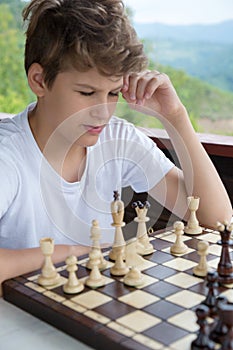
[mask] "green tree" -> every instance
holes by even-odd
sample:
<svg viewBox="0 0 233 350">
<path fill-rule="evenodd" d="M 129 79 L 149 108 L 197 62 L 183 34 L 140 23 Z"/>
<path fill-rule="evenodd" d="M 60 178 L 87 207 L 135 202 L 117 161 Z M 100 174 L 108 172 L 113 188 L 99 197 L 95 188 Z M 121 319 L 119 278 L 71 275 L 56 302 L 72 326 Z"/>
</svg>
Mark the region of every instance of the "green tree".
<svg viewBox="0 0 233 350">
<path fill-rule="evenodd" d="M 13 23 L 12 24 L 15 28 L 19 28 L 21 31 L 22 27 L 22 11 L 27 2 L 26 1 L 18 0 L 0 0 L 0 5 L 4 4 L 8 6 L 12 15 L 14 19 Z"/>
<path fill-rule="evenodd" d="M 1 4 L 0 7 L 0 63 L 1 61 L 0 70 L 0 112 L 15 113 L 24 108 L 32 98 L 32 94 L 28 88 L 26 76 L 24 70 L 24 66 L 23 59 L 24 55 L 23 50 L 23 45 L 24 41 L 23 32 L 15 28 L 15 22 L 13 14 L 11 13 L 9 5 Z"/>
</svg>

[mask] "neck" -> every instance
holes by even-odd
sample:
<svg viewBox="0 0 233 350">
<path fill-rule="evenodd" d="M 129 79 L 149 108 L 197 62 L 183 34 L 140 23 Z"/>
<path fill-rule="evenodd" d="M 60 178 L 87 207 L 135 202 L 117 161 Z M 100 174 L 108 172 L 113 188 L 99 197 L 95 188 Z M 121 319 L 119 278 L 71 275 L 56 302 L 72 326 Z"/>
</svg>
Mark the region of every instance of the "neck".
<svg viewBox="0 0 233 350">
<path fill-rule="evenodd" d="M 69 182 L 75 182 L 80 181 L 85 168 L 86 152 L 86 147 L 81 146 L 76 143 L 78 142 L 72 142 L 61 133 L 59 131 L 55 132 L 56 128 L 51 126 L 39 112 L 36 106 L 35 109 L 29 113 L 29 124 L 34 137 L 37 144 L 44 156 L 57 173 L 64 179 Z"/>
<path fill-rule="evenodd" d="M 43 119 L 43 113 L 40 113 L 39 109 L 37 104 L 33 110 L 29 112 L 28 116 L 29 126 L 30 124 L 31 131 L 37 144 L 41 151 L 43 153 L 46 146 L 54 130 L 53 129 L 49 130 L 47 125 L 46 124 Z"/>
</svg>

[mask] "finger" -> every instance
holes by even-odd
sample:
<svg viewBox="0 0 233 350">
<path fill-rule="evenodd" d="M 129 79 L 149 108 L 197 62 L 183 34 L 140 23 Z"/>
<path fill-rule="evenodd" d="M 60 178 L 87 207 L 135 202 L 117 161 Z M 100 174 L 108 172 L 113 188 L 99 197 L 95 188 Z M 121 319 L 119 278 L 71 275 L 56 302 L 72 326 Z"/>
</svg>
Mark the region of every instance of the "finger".
<svg viewBox="0 0 233 350">
<path fill-rule="evenodd" d="M 151 79 L 149 75 L 147 74 L 139 79 L 137 83 L 136 92 L 136 99 L 138 104 L 142 104 L 145 99 L 145 96 L 147 91 L 147 87 L 150 82 Z"/>
<path fill-rule="evenodd" d="M 129 77 L 130 84 L 129 89 L 129 93 L 132 100 L 136 101 L 137 104 L 141 105 L 144 103 L 145 99 L 149 99 L 153 94 L 158 87 L 159 85 L 160 78 L 162 74 L 160 72 L 156 71 L 151 71 L 147 70 L 139 74 L 133 75 Z"/>
<path fill-rule="evenodd" d="M 130 83 L 129 79 L 130 75 L 128 74 L 123 77 L 123 88 L 122 86 L 121 92 L 123 97 L 127 102 L 128 103 L 132 103 L 132 101 L 130 97 L 130 93 L 129 89 Z"/>
<path fill-rule="evenodd" d="M 140 76 L 139 74 L 133 74 L 129 76 L 129 84 L 128 91 L 129 97 L 131 101 L 136 101 L 136 96 L 138 80 Z"/>
<path fill-rule="evenodd" d="M 160 77 L 157 74 L 157 76 L 152 78 L 148 83 L 145 89 L 144 94 L 144 98 L 146 99 L 150 99 L 156 90 L 157 90 L 161 83 Z"/>
<path fill-rule="evenodd" d="M 123 85 L 121 91 L 122 93 L 126 93 L 124 92 L 128 91 L 129 83 L 129 75 L 125 75 L 123 78 Z"/>
<path fill-rule="evenodd" d="M 138 104 L 142 104 L 146 97 L 147 99 L 150 98 L 152 96 L 156 89 L 159 85 L 158 79 L 156 79 L 160 76 L 160 72 L 148 71 L 140 78 L 139 79 L 137 85 L 136 97 L 137 101 Z"/>
<path fill-rule="evenodd" d="M 146 99 L 150 99 L 156 90 L 164 84 L 165 80 L 165 75 L 163 73 L 155 72 L 156 74 L 155 73 L 148 83 L 145 89 L 144 98 Z"/>
</svg>

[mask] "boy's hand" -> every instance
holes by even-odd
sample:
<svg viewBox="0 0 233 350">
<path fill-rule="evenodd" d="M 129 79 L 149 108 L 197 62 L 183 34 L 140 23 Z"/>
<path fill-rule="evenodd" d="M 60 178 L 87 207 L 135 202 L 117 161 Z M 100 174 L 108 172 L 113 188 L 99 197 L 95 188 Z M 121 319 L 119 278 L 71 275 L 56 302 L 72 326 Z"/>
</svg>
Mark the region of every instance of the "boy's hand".
<svg viewBox="0 0 233 350">
<path fill-rule="evenodd" d="M 184 107 L 179 98 L 169 78 L 166 74 L 155 71 L 146 71 L 140 73 L 124 76 L 124 84 L 122 90 L 122 95 L 125 99 L 131 106 L 133 108 L 146 114 L 153 115 L 157 117 L 164 118 L 172 122 L 174 118 L 180 114 L 180 112 L 184 110 Z"/>
</svg>

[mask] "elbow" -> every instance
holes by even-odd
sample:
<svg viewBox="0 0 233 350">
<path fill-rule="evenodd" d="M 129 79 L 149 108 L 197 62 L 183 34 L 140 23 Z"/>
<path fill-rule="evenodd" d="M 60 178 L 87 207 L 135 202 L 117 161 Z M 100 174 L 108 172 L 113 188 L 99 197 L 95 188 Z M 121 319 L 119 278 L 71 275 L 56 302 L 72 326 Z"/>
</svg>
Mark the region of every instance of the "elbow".
<svg viewBox="0 0 233 350">
<path fill-rule="evenodd" d="M 219 208 L 216 210 L 213 209 L 213 210 L 200 217 L 200 223 L 204 226 L 212 229 L 216 229 L 218 225 L 218 223 L 227 224 L 231 223 L 233 219 L 233 211 L 231 206 L 225 206 L 221 208 Z"/>
<path fill-rule="evenodd" d="M 221 207 L 216 215 L 215 220 L 215 225 L 220 222 L 220 223 L 227 224 L 231 223 L 233 218 L 233 210 L 231 205 L 230 200 L 227 202 Z M 214 218 L 213 219 L 214 221 Z"/>
<path fill-rule="evenodd" d="M 0 276 L 0 297 L 4 296 L 3 295 L 3 284 L 4 280 L 2 276 Z"/>
</svg>

